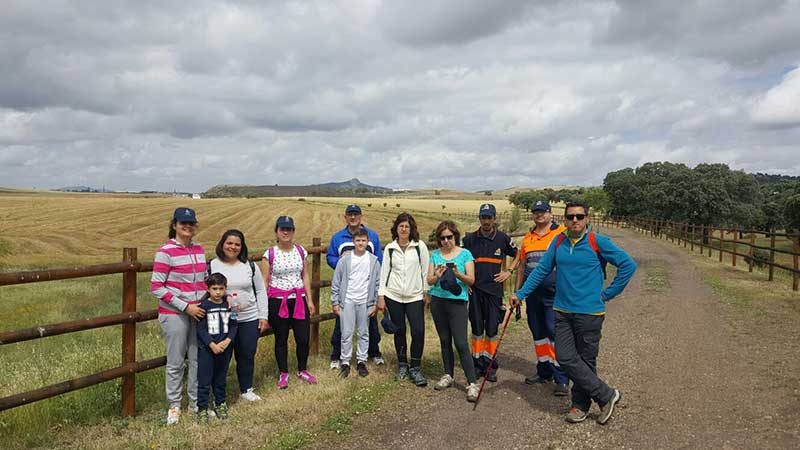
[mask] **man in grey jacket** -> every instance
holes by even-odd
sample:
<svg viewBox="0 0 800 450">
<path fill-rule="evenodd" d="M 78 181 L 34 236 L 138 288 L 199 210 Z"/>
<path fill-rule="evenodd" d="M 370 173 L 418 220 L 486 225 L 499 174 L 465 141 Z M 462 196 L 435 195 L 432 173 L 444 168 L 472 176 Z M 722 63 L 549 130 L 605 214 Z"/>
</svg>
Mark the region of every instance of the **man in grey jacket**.
<svg viewBox="0 0 800 450">
<path fill-rule="evenodd" d="M 356 328 L 358 335 L 357 353 L 356 357 L 358 374 L 363 377 L 369 374 L 366 364 L 368 358 L 369 336 L 369 318 L 376 314 L 377 297 L 380 280 L 380 265 L 376 256 L 366 251 L 369 240 L 368 232 L 362 228 L 353 233 L 354 250 L 343 255 L 335 268 L 331 288 L 332 311 L 339 316 L 341 327 L 341 348 L 340 377 L 344 378 L 349 375 L 353 346 L 353 333 Z"/>
</svg>

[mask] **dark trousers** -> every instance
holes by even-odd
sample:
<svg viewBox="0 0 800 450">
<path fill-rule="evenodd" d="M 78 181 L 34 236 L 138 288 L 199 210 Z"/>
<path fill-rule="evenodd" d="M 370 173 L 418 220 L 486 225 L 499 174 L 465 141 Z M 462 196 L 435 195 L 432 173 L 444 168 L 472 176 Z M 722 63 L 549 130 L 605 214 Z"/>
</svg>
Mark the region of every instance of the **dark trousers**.
<svg viewBox="0 0 800 450">
<path fill-rule="evenodd" d="M 300 320 L 292 318 L 295 302 L 298 299 L 292 298 L 288 299 L 288 304 L 289 318 L 280 318 L 278 315 L 282 299 L 276 298 L 268 298 L 269 313 L 268 318 L 270 325 L 275 329 L 275 355 L 278 366 L 281 373 L 288 373 L 288 339 L 290 330 L 293 331 L 296 344 L 296 351 L 298 371 L 306 370 L 309 353 L 310 316 L 308 308 L 304 298 L 299 300 L 304 302 L 305 310 L 305 319 Z"/>
<path fill-rule="evenodd" d="M 260 335 L 258 327 L 258 320 L 244 322 L 239 322 L 236 338 L 233 342 L 233 349 L 236 362 L 236 369 L 240 392 L 243 393 L 253 387 L 254 367 L 254 363 L 257 346 Z"/>
<path fill-rule="evenodd" d="M 505 314 L 502 297 L 487 294 L 474 288 L 469 303 L 469 318 L 472 334 L 472 357 L 475 370 L 481 375 L 485 373 L 491 360 L 492 355 L 496 350 L 499 325 L 503 322 Z M 496 358 L 491 371 L 495 372 L 499 367 L 499 362 Z"/>
<path fill-rule="evenodd" d="M 215 355 L 209 347 L 201 344 L 198 347 L 198 395 L 197 404 L 199 411 L 208 410 L 210 392 L 213 387 L 214 402 L 217 406 L 226 401 L 226 380 L 230 361 L 232 353 L 232 346 L 228 346 L 222 354 Z"/>
<path fill-rule="evenodd" d="M 397 328 L 394 338 L 395 349 L 397 353 L 398 363 L 409 363 L 407 356 L 406 320 L 407 318 L 411 335 L 410 367 L 420 367 L 424 346 L 425 331 L 424 308 L 424 301 L 421 300 L 409 303 L 401 303 L 386 297 L 386 306 L 389 310 L 391 319 Z"/>
<path fill-rule="evenodd" d="M 613 396 L 613 390 L 597 376 L 596 364 L 604 315 L 594 315 L 571 313 L 556 311 L 555 328 L 556 352 L 558 362 L 573 382 L 572 393 L 572 406 L 584 411 L 589 411 L 592 399 L 601 406 L 605 405 Z"/>
<path fill-rule="evenodd" d="M 445 374 L 454 376 L 454 361 L 453 342 L 458 352 L 461 365 L 469 384 L 476 382 L 476 376 L 469 344 L 467 339 L 468 301 L 441 298 L 433 295 L 430 304 L 431 314 L 439 337 Z"/>
<path fill-rule="evenodd" d="M 555 354 L 555 313 L 553 309 L 554 297 L 540 294 L 535 292 L 526 299 L 526 311 L 528 324 L 534 339 L 535 352 L 537 357 L 537 375 L 542 379 L 548 380 L 552 379 L 558 384 L 568 384 L 568 377 L 556 363 L 558 354 Z"/>
<path fill-rule="evenodd" d="M 368 357 L 378 357 L 382 356 L 379 346 L 381 340 L 380 331 L 378 325 L 377 314 L 374 316 L 369 318 L 368 324 L 369 332 L 369 342 Z M 330 359 L 333 361 L 338 361 L 341 357 L 341 327 L 339 318 L 337 315 L 331 338 L 332 351 Z"/>
</svg>

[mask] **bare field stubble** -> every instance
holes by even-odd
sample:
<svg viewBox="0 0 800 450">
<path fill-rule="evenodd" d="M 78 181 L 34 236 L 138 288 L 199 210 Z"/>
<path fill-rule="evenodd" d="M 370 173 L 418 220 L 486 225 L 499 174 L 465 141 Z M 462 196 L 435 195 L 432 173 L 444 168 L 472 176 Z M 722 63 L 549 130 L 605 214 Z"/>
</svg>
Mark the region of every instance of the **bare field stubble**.
<svg viewBox="0 0 800 450">
<path fill-rule="evenodd" d="M 326 244 L 331 234 L 343 227 L 343 205 L 356 201 L 364 210 L 366 224 L 388 241 L 390 224 L 399 212 L 411 211 L 417 219 L 422 237 L 427 236 L 441 218 L 441 202 L 437 200 L 371 199 L 231 199 L 143 198 L 135 196 L 13 194 L 0 195 L 0 271 L 10 271 L 83 265 L 120 261 L 123 246 L 137 247 L 140 260 L 149 261 L 166 238 L 168 222 L 175 207 L 188 206 L 197 210 L 201 228 L 196 240 L 205 246 L 209 257 L 219 236 L 228 228 L 239 228 L 246 234 L 251 253 L 259 254 L 274 240 L 274 220 L 283 213 L 295 217 L 298 242 L 310 247 L 313 236 L 321 237 Z M 113 381 L 0 413 L 0 429 L 12 448 L 48 447 L 55 446 L 105 448 L 152 447 L 174 447 L 198 432 L 189 424 L 176 433 L 163 430 L 163 369 L 137 374 L 137 412 L 141 417 L 134 421 L 117 421 L 120 409 L 120 383 Z M 0 347 L 0 357 L 8 370 L 0 385 L 0 397 L 15 394 L 120 365 L 121 327 L 116 326 L 14 344 Z M 0 287 L 0 331 L 6 331 L 120 312 L 121 274 L 108 276 Z M 352 386 L 338 384 L 328 371 L 326 354 L 330 351 L 329 337 L 332 326 L 331 322 L 321 325 L 320 356 L 310 363 L 325 384 L 334 384 L 321 389 L 297 389 L 277 400 L 273 391 L 275 368 L 271 337 L 263 340 L 259 347 L 255 386 L 271 403 L 287 401 L 300 406 L 291 413 L 300 426 L 317 426 L 342 406 L 341 391 L 362 392 Z M 151 321 L 137 325 L 137 360 L 163 356 L 163 344 L 157 322 Z M 257 440 L 266 439 L 282 427 L 276 404 L 257 406 L 241 405 L 245 413 L 253 412 L 273 425 L 257 433 Z M 156 301 L 149 293 L 149 274 L 138 275 L 138 310 L 155 309 Z M 429 368 L 437 367 L 439 356 L 435 329 L 428 325 L 426 359 Z M 384 368 L 357 388 L 376 389 L 391 377 L 391 368 Z M 460 212 L 477 212 L 481 200 L 447 200 Z M 98 447 L 93 447 L 82 437 L 110 432 L 117 438 L 103 441 L 97 436 Z M 221 443 L 208 434 L 193 446 L 212 448 Z M 321 311 L 329 311 L 329 289 L 322 289 Z M 382 345 L 387 356 L 393 354 L 391 340 L 385 336 Z M 229 378 L 229 392 L 237 393 L 236 377 Z M 330 269 L 323 263 L 322 279 L 330 279 Z"/>
</svg>

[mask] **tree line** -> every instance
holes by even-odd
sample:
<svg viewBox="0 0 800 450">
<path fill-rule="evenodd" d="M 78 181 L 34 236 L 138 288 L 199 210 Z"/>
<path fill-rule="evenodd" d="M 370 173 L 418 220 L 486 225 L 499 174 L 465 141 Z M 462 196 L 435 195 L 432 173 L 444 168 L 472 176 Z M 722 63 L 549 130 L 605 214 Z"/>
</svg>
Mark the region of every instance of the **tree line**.
<svg viewBox="0 0 800 450">
<path fill-rule="evenodd" d="M 624 216 L 633 216 L 710 226 L 732 225 L 769 231 L 780 229 L 800 230 L 800 177 L 748 173 L 731 169 L 725 164 L 699 164 L 693 168 L 680 164 L 665 162 L 650 162 L 636 168 L 627 168 L 607 173 L 602 187 L 581 188 L 576 190 L 556 190 L 546 189 L 512 194 L 508 199 L 514 204 L 529 210 L 535 200 L 544 199 L 555 201 L 583 200 L 595 211 Z"/>
</svg>

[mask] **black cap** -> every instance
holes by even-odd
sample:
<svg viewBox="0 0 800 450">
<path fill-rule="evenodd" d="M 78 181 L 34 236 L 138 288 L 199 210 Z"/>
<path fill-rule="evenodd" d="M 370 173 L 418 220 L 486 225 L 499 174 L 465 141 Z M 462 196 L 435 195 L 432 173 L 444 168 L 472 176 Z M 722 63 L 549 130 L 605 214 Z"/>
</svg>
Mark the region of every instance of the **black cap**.
<svg viewBox="0 0 800 450">
<path fill-rule="evenodd" d="M 351 204 L 346 207 L 345 214 L 355 213 L 356 214 L 362 214 L 361 208 L 357 205 L 355 204 Z"/>
<path fill-rule="evenodd" d="M 551 211 L 551 207 L 547 201 L 546 201 L 539 200 L 534 203 L 532 210 L 533 212 L 540 211 Z"/>
<path fill-rule="evenodd" d="M 292 217 L 288 216 L 279 216 L 276 222 L 276 228 L 288 228 L 295 229 L 295 226 Z"/>
<path fill-rule="evenodd" d="M 482 204 L 479 210 L 479 216 L 487 216 L 496 217 L 496 209 L 494 205 L 486 203 L 488 204 Z"/>
<path fill-rule="evenodd" d="M 196 214 L 193 209 L 184 207 L 178 207 L 174 212 L 173 219 L 179 222 L 197 223 Z"/>
</svg>

